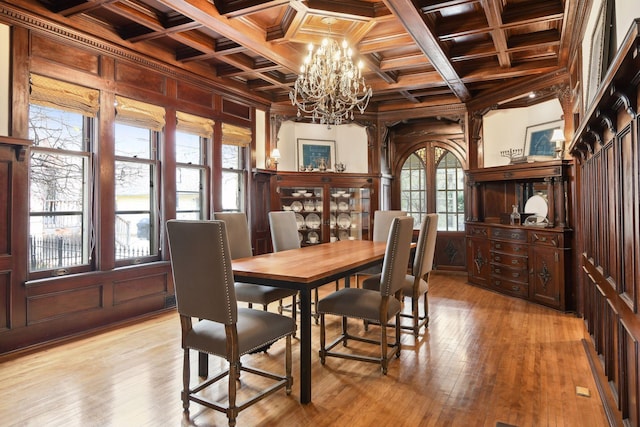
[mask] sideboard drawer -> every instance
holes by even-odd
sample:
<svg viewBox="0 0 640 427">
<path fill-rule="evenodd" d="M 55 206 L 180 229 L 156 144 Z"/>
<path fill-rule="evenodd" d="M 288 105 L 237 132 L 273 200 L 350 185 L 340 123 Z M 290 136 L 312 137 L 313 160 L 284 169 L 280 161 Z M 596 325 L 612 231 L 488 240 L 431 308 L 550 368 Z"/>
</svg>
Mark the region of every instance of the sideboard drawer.
<svg viewBox="0 0 640 427">
<path fill-rule="evenodd" d="M 526 255 L 528 250 L 526 245 L 524 244 L 515 243 L 502 241 L 491 240 L 491 248 L 493 251 L 497 251 L 510 254 L 519 255 Z"/>
<path fill-rule="evenodd" d="M 504 239 L 525 242 L 527 241 L 527 235 L 526 230 L 522 229 L 500 228 L 491 228 L 491 238 L 498 239 Z"/>
</svg>

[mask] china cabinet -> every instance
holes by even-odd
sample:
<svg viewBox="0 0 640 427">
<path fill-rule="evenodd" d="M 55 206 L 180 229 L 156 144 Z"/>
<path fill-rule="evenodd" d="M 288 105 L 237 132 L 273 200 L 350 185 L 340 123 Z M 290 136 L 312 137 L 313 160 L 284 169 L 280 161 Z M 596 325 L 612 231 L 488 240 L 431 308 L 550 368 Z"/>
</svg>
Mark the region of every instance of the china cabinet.
<svg viewBox="0 0 640 427">
<path fill-rule="evenodd" d="M 469 282 L 495 291 L 522 298 L 561 310 L 573 309 L 573 285 L 570 274 L 571 250 L 571 234 L 567 212 L 570 162 L 559 160 L 548 161 L 471 170 L 467 172 L 468 184 L 471 188 L 471 215 L 466 225 L 468 278 Z M 518 213 L 522 221 L 510 222 L 514 212 Z"/>
<path fill-rule="evenodd" d="M 272 210 L 289 210 L 295 212 L 300 241 L 303 246 L 348 239 L 370 239 L 372 213 L 377 209 L 377 198 L 375 194 L 378 178 L 371 175 L 327 172 L 280 172 L 272 176 L 271 189 L 272 198 L 271 205 Z"/>
</svg>

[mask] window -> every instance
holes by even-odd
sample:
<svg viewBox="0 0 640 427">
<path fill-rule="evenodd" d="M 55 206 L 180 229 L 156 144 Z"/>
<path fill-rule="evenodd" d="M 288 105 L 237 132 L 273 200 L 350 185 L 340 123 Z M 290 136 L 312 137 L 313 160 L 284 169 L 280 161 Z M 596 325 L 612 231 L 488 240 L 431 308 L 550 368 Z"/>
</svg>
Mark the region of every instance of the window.
<svg viewBox="0 0 640 427">
<path fill-rule="evenodd" d="M 425 155 L 426 149 L 423 148 L 411 154 L 403 166 L 400 174 L 401 184 L 401 209 L 407 212 L 408 215 L 414 217 L 414 227 L 417 227 L 422 222 L 423 216 L 427 213 L 426 194 L 427 196 L 426 181 Z"/>
<path fill-rule="evenodd" d="M 245 149 L 241 146 L 222 144 L 222 207 L 223 211 L 236 212 L 240 212 L 244 211 L 244 173 Z"/>
<path fill-rule="evenodd" d="M 114 167 L 115 189 L 115 261 L 129 260 L 134 263 L 140 263 L 144 257 L 157 257 L 159 253 L 160 226 L 159 203 L 160 198 L 158 180 L 159 167 L 158 158 L 160 144 L 161 130 L 164 126 L 164 109 L 151 105 L 117 96 L 115 132 L 115 163 Z"/>
<path fill-rule="evenodd" d="M 89 240 L 89 178 L 91 157 L 88 145 L 92 120 L 77 113 L 31 104 L 29 111 L 29 138 L 34 141 L 30 159 L 30 200 L 29 247 L 30 271 L 58 269 L 60 274 L 66 273 L 66 268 L 88 264 L 90 255 Z"/>
<path fill-rule="evenodd" d="M 206 187 L 208 169 L 206 155 L 207 147 L 213 136 L 213 121 L 184 113 L 177 112 L 176 153 L 176 219 L 206 219 L 207 194 Z"/>
<path fill-rule="evenodd" d="M 222 193 L 221 198 L 223 211 L 236 212 L 245 211 L 246 186 L 247 162 L 248 157 L 247 152 L 250 146 L 251 140 L 251 130 L 249 129 L 222 123 Z"/>
<path fill-rule="evenodd" d="M 115 198 L 116 202 L 115 221 L 115 242 L 116 260 L 157 255 L 156 210 L 157 195 L 155 193 L 156 179 L 157 138 L 150 129 L 115 123 Z"/>
<path fill-rule="evenodd" d="M 441 147 L 428 143 L 426 148 L 421 148 L 411 153 L 404 163 L 400 173 L 400 183 L 401 209 L 407 211 L 408 215 L 413 216 L 416 228 L 420 223 L 427 212 L 438 212 L 438 231 L 464 231 L 464 174 L 461 164 L 453 153 Z"/>
<path fill-rule="evenodd" d="M 35 142 L 30 152 L 29 215 L 29 231 L 28 252 L 30 278 L 37 278 L 53 274 L 57 275 L 90 270 L 93 255 L 92 222 L 92 150 L 94 146 L 94 120 L 99 108 L 99 91 L 37 75 L 33 73 L 30 77 L 29 138 Z"/>
<path fill-rule="evenodd" d="M 454 155 L 446 150 L 436 149 L 436 153 L 441 155 L 435 159 L 437 163 L 436 172 L 436 211 L 438 214 L 438 230 L 457 231 L 464 231 L 464 174 L 460 163 Z"/>
</svg>

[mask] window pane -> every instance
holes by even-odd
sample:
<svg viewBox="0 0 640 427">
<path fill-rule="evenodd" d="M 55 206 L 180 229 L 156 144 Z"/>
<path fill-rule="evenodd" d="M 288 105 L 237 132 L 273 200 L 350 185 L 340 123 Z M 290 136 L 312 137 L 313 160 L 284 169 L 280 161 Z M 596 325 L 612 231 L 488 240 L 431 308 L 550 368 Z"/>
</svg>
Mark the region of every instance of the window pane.
<svg viewBox="0 0 640 427">
<path fill-rule="evenodd" d="M 116 156 L 122 156 L 145 159 L 151 159 L 153 155 L 151 145 L 151 130 L 144 128 L 127 125 L 120 123 L 116 123 L 115 128 L 115 152 Z"/>
<path fill-rule="evenodd" d="M 226 211 L 244 211 L 245 189 L 246 184 L 244 177 L 246 172 L 245 167 L 246 150 L 249 148 L 234 145 L 222 144 L 222 161 L 223 165 L 222 178 L 222 208 Z"/>
<path fill-rule="evenodd" d="M 223 190 L 222 205 L 223 210 L 228 211 L 241 211 L 240 194 L 238 190 L 240 187 L 240 177 L 237 173 L 229 172 L 223 172 L 222 175 Z"/>
<path fill-rule="evenodd" d="M 176 207 L 177 218 L 187 219 L 183 216 L 177 215 L 189 213 L 196 219 L 203 219 L 201 214 L 203 205 L 202 202 L 202 182 L 204 173 L 198 168 L 179 167 L 176 171 L 176 184 L 177 188 Z"/>
<path fill-rule="evenodd" d="M 84 151 L 85 147 L 83 135 L 83 122 L 84 118 L 81 114 L 64 111 L 32 104 L 29 107 L 29 139 L 34 140 L 34 147 L 47 148 L 53 148 L 74 151 Z"/>
<path fill-rule="evenodd" d="M 464 221 L 460 225 L 459 218 L 464 217 L 464 185 L 463 172 L 460 164 L 456 157 L 450 152 L 443 150 L 443 154 L 437 166 L 436 173 L 436 187 L 438 191 L 436 203 L 436 210 L 439 215 L 438 230 L 445 230 L 458 231 L 464 228 Z"/>
<path fill-rule="evenodd" d="M 150 211 L 151 207 L 151 176 L 152 168 L 149 164 L 121 161 L 115 161 L 116 193 L 116 211 Z"/>
<path fill-rule="evenodd" d="M 84 117 L 80 114 L 30 104 L 29 115 L 29 138 L 34 139 L 34 146 L 31 151 L 30 164 L 29 204 L 30 208 L 28 249 L 30 271 L 58 269 L 89 264 L 89 223 L 88 182 L 90 153 L 86 151 L 84 123 L 90 123 L 90 119 Z"/>
<path fill-rule="evenodd" d="M 222 167 L 230 169 L 241 169 L 241 158 L 240 153 L 241 147 L 233 145 L 226 145 L 222 144 Z"/>
<path fill-rule="evenodd" d="M 176 162 L 188 164 L 203 164 L 203 153 L 201 139 L 199 135 L 182 132 L 177 131 L 176 134 Z"/>
</svg>

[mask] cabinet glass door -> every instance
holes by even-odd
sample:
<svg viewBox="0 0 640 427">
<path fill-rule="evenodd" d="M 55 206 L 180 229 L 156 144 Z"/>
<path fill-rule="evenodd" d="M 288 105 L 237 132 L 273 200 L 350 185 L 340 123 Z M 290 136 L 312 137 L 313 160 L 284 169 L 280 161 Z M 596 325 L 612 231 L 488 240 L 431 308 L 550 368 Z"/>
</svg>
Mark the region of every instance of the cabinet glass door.
<svg viewBox="0 0 640 427">
<path fill-rule="evenodd" d="M 302 246 L 317 244 L 323 241 L 322 229 L 323 201 L 323 187 L 279 187 L 280 197 L 281 209 L 287 211 L 292 211 L 295 213 L 298 230 L 298 236 Z"/>
<path fill-rule="evenodd" d="M 370 190 L 367 188 L 346 188 L 332 187 L 330 190 L 330 216 L 329 220 L 330 228 L 330 241 L 343 240 L 360 240 L 369 238 L 370 208 Z"/>
</svg>

